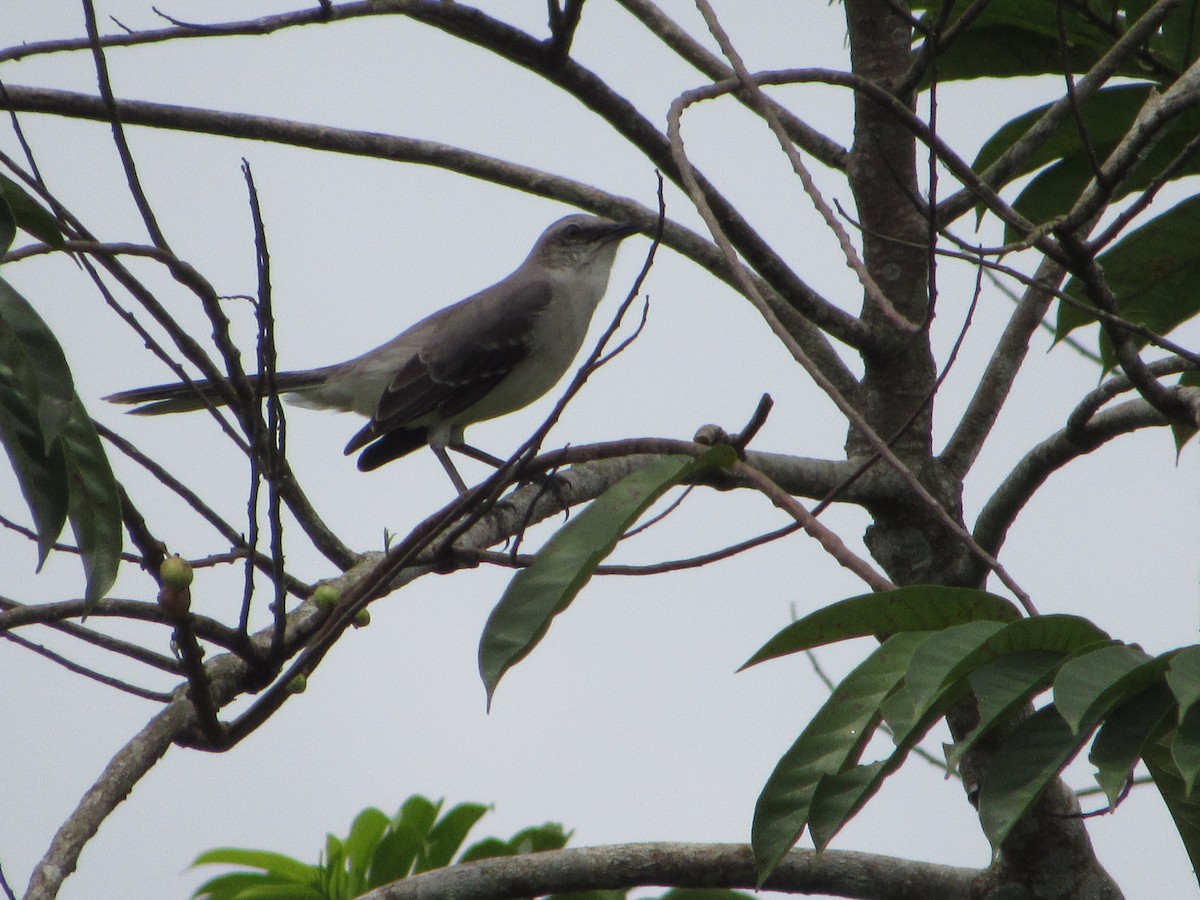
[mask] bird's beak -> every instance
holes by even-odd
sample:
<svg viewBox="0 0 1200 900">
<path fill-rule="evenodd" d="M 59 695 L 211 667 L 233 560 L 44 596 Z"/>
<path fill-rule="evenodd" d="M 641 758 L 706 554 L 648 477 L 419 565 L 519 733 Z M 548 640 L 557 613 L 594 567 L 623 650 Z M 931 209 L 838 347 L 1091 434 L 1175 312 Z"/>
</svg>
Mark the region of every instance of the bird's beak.
<svg viewBox="0 0 1200 900">
<path fill-rule="evenodd" d="M 636 225 L 628 223 L 618 223 L 614 222 L 609 232 L 610 239 L 616 241 L 620 240 L 639 232 L 640 228 Z"/>
</svg>

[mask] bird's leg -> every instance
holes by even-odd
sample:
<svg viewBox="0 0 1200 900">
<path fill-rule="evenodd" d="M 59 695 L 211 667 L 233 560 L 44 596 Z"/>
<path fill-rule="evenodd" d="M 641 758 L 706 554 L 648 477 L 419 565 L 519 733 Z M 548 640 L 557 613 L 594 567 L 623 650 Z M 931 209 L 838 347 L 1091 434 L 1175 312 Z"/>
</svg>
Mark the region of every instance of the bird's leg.
<svg viewBox="0 0 1200 900">
<path fill-rule="evenodd" d="M 506 461 L 492 455 L 480 449 L 459 441 L 457 442 L 449 442 L 446 446 L 474 459 L 492 466 L 498 469 L 507 464 Z M 527 482 L 541 485 L 544 491 L 547 487 L 553 491 L 557 500 L 565 506 L 565 496 L 562 492 L 562 482 L 553 474 L 539 474 L 528 475 Z"/>
<path fill-rule="evenodd" d="M 447 446 L 466 456 L 489 465 L 499 470 L 507 462 L 485 451 L 462 442 L 449 442 Z"/>
<path fill-rule="evenodd" d="M 468 491 L 467 486 L 450 459 L 444 447 L 434 444 L 430 444 L 430 448 L 438 459 L 460 495 L 465 495 Z"/>
</svg>

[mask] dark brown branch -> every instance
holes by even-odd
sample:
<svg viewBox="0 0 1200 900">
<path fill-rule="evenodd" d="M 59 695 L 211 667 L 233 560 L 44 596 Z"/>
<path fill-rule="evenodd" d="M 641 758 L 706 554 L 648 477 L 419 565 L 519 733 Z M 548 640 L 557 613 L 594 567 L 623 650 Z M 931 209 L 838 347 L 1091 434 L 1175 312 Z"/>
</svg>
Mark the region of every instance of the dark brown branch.
<svg viewBox="0 0 1200 900">
<path fill-rule="evenodd" d="M 757 875 L 751 850 L 747 845 L 646 843 L 568 849 L 485 860 L 448 867 L 414 876 L 362 895 L 361 900 L 414 900 L 431 897 L 452 897 L 456 900 L 503 900 L 591 890 L 626 890 L 641 886 L 758 889 Z M 794 850 L 787 854 L 764 884 L 765 890 L 876 900 L 969 900 L 979 871 L 863 853 L 829 850 L 819 855 L 810 850 Z"/>
<path fill-rule="evenodd" d="M 1195 426 L 1200 424 L 1200 412 L 1190 396 L 1181 389 L 1160 383 L 1147 369 L 1146 364 L 1141 358 L 1130 331 L 1121 325 L 1115 325 L 1105 321 L 1102 326 L 1111 340 L 1116 358 L 1125 374 L 1135 386 L 1138 392 L 1167 418 L 1177 423 Z M 1100 266 L 1085 246 L 1071 235 L 1061 234 L 1059 239 L 1075 261 L 1074 270 L 1084 285 L 1088 297 L 1097 309 L 1115 315 L 1120 313 L 1119 303 L 1107 282 Z"/>
<path fill-rule="evenodd" d="M 171 698 L 169 694 L 153 691 L 96 671 L 81 665 L 56 652 L 13 633 L 3 632 L 0 637 L 41 656 L 70 671 L 137 697 L 162 703 L 168 702 Z"/>
<path fill-rule="evenodd" d="M 81 617 L 84 611 L 83 599 L 36 604 L 24 604 L 0 596 L 0 631 L 32 624 L 39 624 L 53 627 L 57 624 L 69 624 L 64 620 Z M 89 618 L 116 618 L 150 622 L 171 626 L 175 624 L 156 603 L 108 597 L 98 602 L 88 612 Z M 236 650 L 239 644 L 237 632 L 214 619 L 192 614 L 192 628 L 201 638 L 228 650 Z M 167 670 L 177 675 L 180 670 L 173 660 Z M 163 660 L 167 658 L 156 655 L 156 659 Z"/>
</svg>

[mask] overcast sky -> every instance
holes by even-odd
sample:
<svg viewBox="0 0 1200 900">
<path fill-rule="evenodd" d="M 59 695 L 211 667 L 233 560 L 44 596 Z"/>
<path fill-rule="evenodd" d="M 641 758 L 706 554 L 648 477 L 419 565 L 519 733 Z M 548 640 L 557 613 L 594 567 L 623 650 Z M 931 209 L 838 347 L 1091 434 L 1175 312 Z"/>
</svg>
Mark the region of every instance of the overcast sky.
<svg viewBox="0 0 1200 900">
<path fill-rule="evenodd" d="M 216 755 L 173 749 L 99 831 L 61 897 L 184 898 L 211 872 L 185 870 L 196 854 L 215 846 L 256 846 L 315 861 L 327 830 L 343 835 L 356 811 L 373 804 L 390 813 L 411 793 L 496 804 L 477 837 L 554 819 L 576 830 L 573 845 L 648 840 L 747 841 L 754 801 L 770 769 L 826 695 L 805 659 L 786 659 L 735 675 L 733 670 L 792 617 L 865 588 L 800 535 L 707 569 L 652 578 L 603 578 L 590 585 L 535 652 L 504 678 L 489 716 L 475 665 L 479 630 L 511 573 L 489 568 L 424 579 L 372 606 L 372 626 L 346 634 L 300 696 L 233 752 Z M 340 361 L 373 347 L 423 316 L 508 274 L 548 222 L 570 211 L 559 204 L 435 170 L 239 141 L 130 129 L 142 180 L 172 245 L 224 294 L 251 294 L 256 286 L 252 234 L 240 162 L 253 166 L 269 239 L 282 369 Z M 652 206 L 653 168 L 562 92 L 416 22 L 381 17 L 254 38 L 193 41 L 109 53 L 118 96 L 249 112 L 451 143 L 582 180 Z M 1198 455 L 1193 441 L 1177 462 L 1166 432 L 1124 438 L 1051 479 L 1014 526 L 1001 559 L 1044 612 L 1078 613 L 1154 653 L 1194 641 L 1197 620 Z M 845 427 L 740 297 L 667 250 L 646 282 L 650 324 L 630 351 L 595 377 L 549 438 L 552 446 L 643 435 L 688 438 L 705 422 L 740 428 L 764 391 L 777 401 L 756 448 L 819 457 L 840 455 Z M 3 642 L 0 655 L 6 721 L 0 733 L 0 864 L 19 894 L 56 829 L 109 759 L 156 709 Z M 239 523 L 247 479 L 239 457 L 204 416 L 134 421 L 99 400 L 114 391 L 170 378 L 110 313 L 82 274 L 64 259 L 35 259 L 4 271 L 58 333 L 89 411 L 199 488 L 205 500 Z M 851 310 L 860 294 L 765 128 L 727 102 L 689 113 L 684 130 L 691 155 L 815 287 Z M 292 462 L 316 507 L 354 549 L 377 549 L 452 498 L 452 487 L 426 451 L 364 476 L 340 450 L 359 425 L 353 418 L 293 409 L 288 417 Z M 958 784 L 913 760 L 833 845 L 960 865 L 985 866 L 990 851 Z M 101 239 L 144 241 L 106 126 L 27 116 L 20 119 L 50 187 Z M 1023 452 L 1056 429 L 1096 377 L 1095 369 L 1041 337 L 966 491 L 968 521 Z M 670 100 L 703 79 L 664 51 L 612 2 L 589 2 L 573 52 L 662 126 Z M 1147 788 L 1089 828 L 1102 860 L 1131 897 L 1194 895 L 1192 871 L 1158 796 Z M 751 68 L 847 65 L 841 7 L 816 0 L 749 3 L 715 3 Z M 619 552 L 621 562 L 690 556 L 785 524 L 762 498 L 697 491 L 681 512 Z M 1057 85 L 947 86 L 938 111 L 942 130 L 967 158 L 1000 123 L 1049 96 Z M 60 553 L 36 576 L 33 546 L 0 533 L 4 594 L 26 602 L 70 598 L 81 592 L 77 560 Z M 118 475 L 173 550 L 193 558 L 228 548 L 132 465 L 115 458 Z M 937 437 L 944 442 L 1011 307 L 989 290 L 939 404 Z M 2 44 L 84 34 L 78 4 L 7 0 L 0 7 Z M 95 92 L 91 59 L 81 52 L 0 65 L 3 81 Z M 779 91 L 797 113 L 844 143 L 850 139 L 849 98 L 828 88 Z M 471 430 L 472 442 L 506 456 L 550 410 L 550 397 L 524 412 Z M 240 602 L 240 571 L 202 571 L 193 589 L 196 610 L 230 621 Z M 945 267 L 935 339 L 944 357 L 970 299 L 970 274 Z M 172 683 L 49 634 L 26 635 L 116 675 L 166 690 Z M 626 241 L 595 325 L 602 328 L 642 263 L 648 240 Z M 265 14 L 282 4 L 176 2 L 161 9 L 185 21 Z M 138 266 L 200 338 L 209 333 L 191 296 L 148 266 Z M 312 581 L 335 574 L 298 534 L 289 539 L 289 567 Z M 147 1 L 97 3 L 132 30 L 161 26 Z M 542 30 L 543 2 L 483 4 L 484 8 Z M 864 514 L 833 509 L 827 519 L 860 553 Z M 153 599 L 152 579 L 126 566 L 113 596 Z M 865 643 L 821 653 L 832 674 L 842 674 L 870 648 Z M 0 513 L 28 520 L 12 477 L 0 475 Z M 661 4 L 696 35 L 703 33 L 691 2 Z M 254 333 L 245 303 L 229 301 L 246 349 Z M 670 216 L 700 228 L 680 194 L 669 193 Z M 820 184 L 849 208 L 846 187 L 818 170 Z M 165 629 L 128 630 L 167 652 Z M 1090 785 L 1086 763 L 1072 769 L 1072 784 Z M 7 128 L 0 149 L 19 154 Z"/>
</svg>

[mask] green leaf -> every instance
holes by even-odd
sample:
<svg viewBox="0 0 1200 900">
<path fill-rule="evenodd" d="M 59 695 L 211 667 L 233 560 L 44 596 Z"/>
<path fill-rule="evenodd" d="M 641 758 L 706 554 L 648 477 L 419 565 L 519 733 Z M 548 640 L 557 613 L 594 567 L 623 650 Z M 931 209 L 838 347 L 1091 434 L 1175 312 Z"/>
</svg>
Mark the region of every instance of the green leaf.
<svg viewBox="0 0 1200 900">
<path fill-rule="evenodd" d="M 427 844 L 428 849 L 423 862 L 415 870 L 419 872 L 449 865 L 473 826 L 489 811 L 490 807 L 476 803 L 466 803 L 457 805 L 443 815 L 429 833 Z"/>
<path fill-rule="evenodd" d="M 65 357 L 53 334 L 27 301 L 0 278 L 0 432 L 38 531 L 41 562 L 62 529 L 64 503 L 80 550 L 87 580 L 86 610 L 99 601 L 115 580 L 123 539 L 118 488 L 94 428 L 75 392 Z"/>
<path fill-rule="evenodd" d="M 809 815 L 809 827 L 816 851 L 821 853 L 834 837 L 876 791 L 883 780 L 896 766 L 890 764 L 890 760 L 857 766 L 845 772 L 822 776 L 815 791 Z"/>
<path fill-rule="evenodd" d="M 1000 656 L 983 664 L 970 673 L 968 681 L 977 700 L 979 711 L 979 724 L 967 735 L 947 750 L 946 758 L 948 766 L 957 767 L 963 756 L 975 745 L 977 741 L 1000 723 L 1006 721 L 1041 691 L 1047 689 L 1065 656 L 1064 652 L 1051 650 L 1026 650 Z"/>
<path fill-rule="evenodd" d="M 242 890 L 261 884 L 273 877 L 257 873 L 232 873 L 224 875 L 217 876 L 201 884 L 192 895 L 193 900 L 236 900 Z M 281 883 L 279 879 L 273 879 L 272 883 Z"/>
<path fill-rule="evenodd" d="M 1105 88 L 1092 96 L 1081 108 L 1082 121 L 1091 145 L 1103 154 L 1103 148 L 1112 148 L 1124 136 L 1137 113 L 1144 104 L 1152 89 L 1149 85 L 1137 84 Z M 1035 124 L 1043 118 L 1053 104 L 1046 104 L 1033 109 L 1011 120 L 996 131 L 982 146 L 972 163 L 974 171 L 983 172 L 1014 144 L 1023 138 Z M 1036 171 L 1055 161 L 1084 151 L 1078 122 L 1073 118 L 1059 126 L 1014 172 L 1013 179 Z"/>
<path fill-rule="evenodd" d="M 761 885 L 799 838 L 808 820 L 810 804 L 822 776 L 836 774 L 854 765 L 879 722 L 878 707 L 904 678 L 913 655 L 929 634 L 922 632 L 905 632 L 889 638 L 839 683 L 776 766 L 758 798 L 752 828 L 752 845 Z"/>
<path fill-rule="evenodd" d="M 718 888 L 677 888 L 666 891 L 658 900 L 754 900 L 754 895 L 741 891 Z M 622 896 L 628 892 L 621 891 Z"/>
<path fill-rule="evenodd" d="M 990 640 L 989 648 L 994 655 L 1000 655 L 1028 650 L 1048 650 L 1070 654 L 1111 641 L 1110 636 L 1084 617 L 1064 614 L 1049 614 L 1020 620 L 1010 624 Z"/>
<path fill-rule="evenodd" d="M 368 885 L 374 887 L 410 876 L 414 866 L 426 851 L 426 843 L 442 805 L 442 801 L 434 802 L 420 795 L 411 795 L 391 820 L 391 827 L 375 848 L 367 878 Z"/>
<path fill-rule="evenodd" d="M 412 795 L 404 803 L 392 821 L 394 825 L 404 825 L 412 829 L 420 838 L 424 842 L 434 825 L 444 801 L 439 799 L 436 803 L 420 795 Z"/>
<path fill-rule="evenodd" d="M 950 627 L 934 633 L 913 633 L 923 637 L 909 661 L 903 684 L 880 703 L 879 710 L 893 727 L 897 749 L 885 760 L 822 774 L 810 803 L 808 823 L 816 848 L 822 851 L 830 840 L 878 791 L 886 779 L 900 767 L 910 751 L 962 692 L 964 675 L 988 655 L 988 639 L 1005 628 L 1004 624 L 992 621 L 976 621 Z"/>
<path fill-rule="evenodd" d="M 942 709 L 961 691 L 960 686 L 968 673 L 991 656 L 988 641 L 1005 626 L 995 621 L 976 621 L 954 626 L 928 635 L 913 655 L 902 687 L 882 703 L 880 710 L 893 730 L 895 743 L 902 748 L 910 748 L 939 716 Z"/>
<path fill-rule="evenodd" d="M 393 825 L 376 846 L 366 880 L 367 887 L 371 888 L 409 877 L 414 863 L 422 849 L 423 843 L 410 825 Z"/>
<path fill-rule="evenodd" d="M 547 900 L 623 900 L 627 897 L 628 891 L 617 889 L 600 889 L 596 890 L 562 893 L 548 895 Z M 748 896 L 743 900 L 754 900 Z"/>
<path fill-rule="evenodd" d="M 1003 598 L 979 590 L 932 585 L 920 585 L 856 596 L 821 608 L 781 630 L 746 662 L 741 669 L 778 657 L 853 638 L 891 634 L 909 631 L 934 631 L 953 625 L 982 620 L 1009 622 L 1020 618 L 1020 614 L 1012 604 Z"/>
<path fill-rule="evenodd" d="M 516 854 L 534 853 L 562 849 L 570 839 L 570 833 L 565 831 L 560 823 L 549 822 L 539 826 L 533 826 L 523 829 L 515 834 L 508 842 Z"/>
<path fill-rule="evenodd" d="M 1123 139 L 1153 89 L 1147 84 L 1132 84 L 1105 88 L 1091 97 L 1082 107 L 1081 118 L 1089 140 L 1086 147 L 1081 139 L 1079 121 L 1072 115 L 1008 176 L 1010 181 L 1042 170 L 1021 191 L 1012 206 L 1034 224 L 1047 223 L 1070 210 L 1094 176 L 1093 156 L 1104 160 Z M 1114 201 L 1145 189 L 1184 149 L 1200 128 L 1200 110 L 1187 110 L 1170 122 L 1147 152 L 1115 188 Z M 972 166 L 982 172 L 1028 132 L 1050 107 L 1046 104 L 1006 123 L 983 145 Z M 1174 176 L 1174 180 L 1200 173 L 1200 156 L 1192 156 Z M 1005 240 L 1011 242 L 1023 237 L 1006 225 Z M 1080 324 L 1092 320 L 1080 313 L 1070 312 L 1068 318 L 1078 315 Z"/>
<path fill-rule="evenodd" d="M 1110 806 L 1115 806 L 1127 786 L 1133 769 L 1148 743 L 1161 729 L 1174 707 L 1173 696 L 1162 683 L 1157 683 L 1121 703 L 1108 715 L 1093 742 L 1088 758 L 1097 768 L 1095 779 L 1104 792 Z"/>
<path fill-rule="evenodd" d="M 1077 731 L 1087 724 L 1090 729 L 1116 703 L 1159 680 L 1168 663 L 1167 657 L 1153 659 L 1138 648 L 1122 644 L 1106 645 L 1077 656 L 1064 663 L 1054 681 L 1054 704 L 1070 728 Z"/>
<path fill-rule="evenodd" d="M 1061 77 L 1063 67 L 1061 46 L 1053 5 L 1035 0 L 993 0 L 975 20 L 947 47 L 938 49 L 937 72 L 939 82 L 987 77 L 998 78 L 1025 75 L 1055 74 Z M 1081 73 L 1090 69 L 1112 42 L 1092 21 L 1081 16 L 1071 7 L 1064 7 L 1064 18 L 1068 39 L 1068 64 L 1072 72 Z M 927 22 L 939 14 L 939 7 L 924 17 Z M 950 22 L 956 22 L 959 15 L 952 15 Z M 933 4 L 925 3 L 919 7 L 931 8 Z"/>
<path fill-rule="evenodd" d="M 465 850 L 459 860 L 460 864 L 489 858 L 504 857 L 515 855 L 513 849 L 508 842 L 496 837 L 489 837 L 473 844 Z"/>
<path fill-rule="evenodd" d="M 3 444 L 32 517 L 38 537 L 38 568 L 43 564 L 66 523 L 69 504 L 69 488 L 65 458 L 61 442 L 55 442 L 47 452 L 36 414 L 36 403 L 30 404 L 28 393 L 22 393 L 21 380 L 14 368 L 22 364 L 10 357 L 5 348 L 11 349 L 11 335 L 0 329 L 0 372 L 8 372 L 12 377 L 0 377 L 0 440 Z"/>
<path fill-rule="evenodd" d="M 269 874 L 249 873 L 230 873 L 213 878 L 203 884 L 192 894 L 193 900 L 264 900 L 271 898 L 278 900 L 328 900 L 327 896 L 315 888 L 303 886 Z"/>
<path fill-rule="evenodd" d="M 1181 712 L 1185 711 L 1200 700 L 1200 646 L 1193 645 L 1181 649 L 1170 655 L 1166 681 L 1178 702 Z"/>
<path fill-rule="evenodd" d="M 1194 793 L 1189 795 L 1184 788 L 1184 782 L 1175 766 L 1170 753 L 1157 742 L 1151 742 L 1143 756 L 1144 761 L 1174 821 L 1194 869 L 1200 871 L 1200 796 Z"/>
<path fill-rule="evenodd" d="M 1104 271 L 1108 285 L 1116 297 L 1121 318 L 1165 335 L 1200 312 L 1200 294 L 1194 288 L 1200 277 L 1200 243 L 1194 238 L 1200 229 L 1200 196 L 1188 198 L 1124 237 L 1096 259 Z M 1060 303 L 1055 335 L 1059 340 L 1076 328 L 1095 320 L 1088 312 Z M 1088 303 L 1083 283 L 1073 277 L 1066 284 L 1064 291 L 1084 303 Z M 1101 355 L 1107 369 L 1115 363 L 1111 342 L 1104 337 L 1101 341 Z M 1135 347 L 1145 346 L 1145 340 L 1137 335 L 1129 335 Z"/>
<path fill-rule="evenodd" d="M 1169 14 L 1158 32 L 1151 40 L 1151 47 L 1155 55 L 1166 60 L 1168 66 L 1178 71 L 1186 70 L 1195 59 L 1200 47 L 1200 43 L 1197 39 L 1195 18 L 1196 12 L 1194 4 L 1184 3 Z"/>
<path fill-rule="evenodd" d="M 1192 705 L 1189 709 L 1181 713 L 1176 731 L 1171 742 L 1171 755 L 1183 781 L 1185 794 L 1191 796 L 1200 773 L 1200 706 Z"/>
<path fill-rule="evenodd" d="M 485 839 L 474 844 L 463 853 L 459 860 L 459 864 L 487 858 L 504 857 L 560 849 L 569 841 L 570 833 L 564 831 L 560 823 L 546 823 L 540 826 L 529 827 L 518 832 L 507 841 L 493 837 Z"/>
<path fill-rule="evenodd" d="M 497 684 L 505 672 L 531 652 L 548 630 L 553 618 L 565 610 L 592 576 L 597 566 L 611 553 L 619 539 L 647 508 L 671 487 L 699 471 L 729 463 L 733 449 L 725 446 L 715 447 L 701 457 L 675 456 L 659 457 L 612 486 L 550 538 L 528 567 L 517 573 L 489 617 L 479 645 L 479 668 L 486 690 L 489 709 Z"/>
<path fill-rule="evenodd" d="M 351 896 L 356 896 L 367 888 L 368 873 L 372 864 L 379 844 L 391 824 L 390 818 L 378 808 L 368 807 L 358 814 L 344 843 L 345 855 L 348 866 L 349 881 L 348 885 Z"/>
<path fill-rule="evenodd" d="M 20 377 L 22 392 L 36 409 L 45 447 L 49 449 L 65 427 L 72 414 L 76 398 L 71 372 L 62 349 L 51 330 L 28 301 L 4 280 L 0 278 L 0 325 L 11 334 L 15 343 L 7 348 L 5 366 L 12 366 L 15 360 L 11 355 L 19 350 L 24 356 L 24 369 L 32 374 L 32 386 L 23 373 Z M 4 370 L 0 375 L 7 380 L 13 376 Z M 36 390 L 36 395 L 31 395 L 31 388 Z"/>
<path fill-rule="evenodd" d="M 979 814 L 982 826 L 993 846 L 999 848 L 1014 826 L 1032 807 L 1050 782 L 1080 749 L 1090 732 L 1078 734 L 1066 722 L 1053 704 L 1039 710 L 1019 725 L 1012 735 L 1003 743 L 989 764 L 980 786 L 979 797 Z"/>
<path fill-rule="evenodd" d="M 16 223 L 15 218 L 9 205 L 5 200 L 2 193 L 0 193 L 0 259 L 7 253 L 13 242 L 16 232 Z"/>
<path fill-rule="evenodd" d="M 26 193 L 22 187 L 4 175 L 0 175 L 0 196 L 8 206 L 17 227 L 48 245 L 57 249 L 64 245 L 64 239 L 56 218 Z M 0 257 L 5 252 L 0 249 Z"/>
<path fill-rule="evenodd" d="M 98 435 L 82 404 L 78 400 L 61 438 L 70 490 L 68 508 L 68 515 L 82 559 L 86 579 L 85 614 L 107 593 L 116 579 L 123 542 L 123 532 L 119 490 Z"/>
<path fill-rule="evenodd" d="M 320 867 L 321 877 L 320 886 L 324 893 L 332 900 L 349 900 L 350 894 L 348 888 L 345 861 L 345 847 L 342 841 L 332 834 L 327 834 L 323 862 Z"/>
<path fill-rule="evenodd" d="M 192 867 L 208 864 L 225 864 L 260 869 L 279 878 L 286 879 L 297 884 L 314 884 L 318 873 L 318 869 L 282 854 L 267 851 L 237 848 L 215 848 L 199 855 L 192 863 Z"/>
<path fill-rule="evenodd" d="M 969 735 L 947 752 L 947 762 L 954 767 L 977 740 L 1048 686 L 1064 660 L 1083 649 L 1097 646 L 1110 639 L 1107 634 L 1083 617 L 1055 614 L 1022 619 L 1008 625 L 987 641 L 984 654 L 993 658 L 983 662 L 967 676 L 979 704 L 979 724 Z"/>
</svg>

